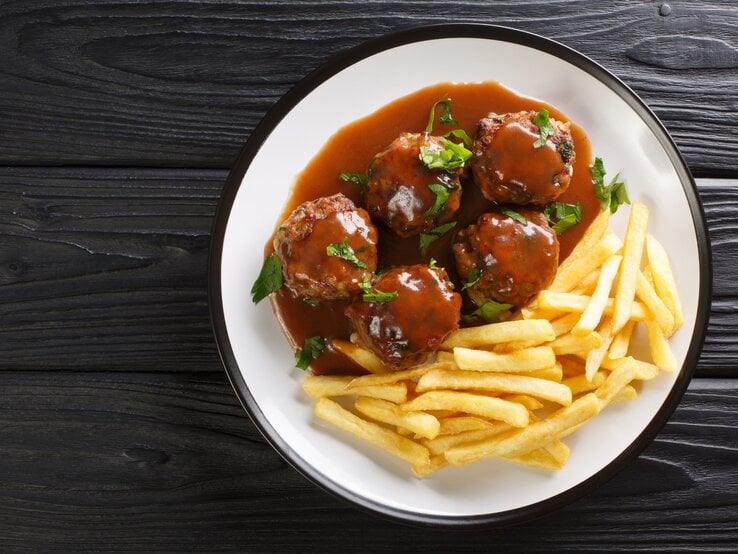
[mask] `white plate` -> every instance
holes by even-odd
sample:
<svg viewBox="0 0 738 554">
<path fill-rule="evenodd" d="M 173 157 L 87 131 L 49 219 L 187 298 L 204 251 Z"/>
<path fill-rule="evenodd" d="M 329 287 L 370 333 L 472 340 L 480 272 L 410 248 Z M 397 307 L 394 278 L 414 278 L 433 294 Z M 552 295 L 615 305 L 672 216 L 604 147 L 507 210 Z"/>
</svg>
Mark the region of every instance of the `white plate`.
<svg viewBox="0 0 738 554">
<path fill-rule="evenodd" d="M 217 341 L 227 372 L 242 403 L 271 444 L 294 466 L 318 484 L 358 505 L 394 518 L 441 525 L 464 525 L 518 521 L 542 514 L 585 494 L 614 474 L 650 442 L 674 410 L 694 370 L 706 329 L 711 283 L 710 257 L 703 216 L 690 174 L 665 129 L 634 93 L 600 66 L 560 44 L 527 33 L 498 27 L 475 25 L 444 25 L 411 30 L 380 38 L 345 53 L 307 77 L 273 107 L 242 150 L 225 187 L 214 226 L 210 266 L 210 307 Z M 272 232 L 296 176 L 336 130 L 402 96 L 441 81 L 476 82 L 496 80 L 520 94 L 538 98 L 559 108 L 588 132 L 594 152 L 625 177 L 631 198 L 643 201 L 652 209 L 648 227 L 670 253 L 684 305 L 685 323 L 670 341 L 682 370 L 647 383 L 636 402 L 612 406 L 568 439 L 572 454 L 564 470 L 552 474 L 492 460 L 461 468 L 444 469 L 421 481 L 413 477 L 405 463 L 313 420 L 312 403 L 300 390 L 303 372 L 294 368 L 293 354 L 266 301 L 254 306 L 248 292 L 263 262 L 263 245 Z M 614 223 L 622 227 L 623 213 Z"/>
</svg>

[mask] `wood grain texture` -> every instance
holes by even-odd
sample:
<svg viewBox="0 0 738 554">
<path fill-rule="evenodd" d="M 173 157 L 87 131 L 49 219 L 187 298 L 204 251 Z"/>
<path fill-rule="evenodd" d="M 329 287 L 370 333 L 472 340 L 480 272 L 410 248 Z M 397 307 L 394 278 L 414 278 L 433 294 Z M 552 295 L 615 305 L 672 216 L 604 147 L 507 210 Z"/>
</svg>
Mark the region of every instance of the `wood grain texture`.
<svg viewBox="0 0 738 554">
<path fill-rule="evenodd" d="M 615 3 L 578 0 L 553 2 L 411 1 L 302 1 L 259 3 L 244 1 L 215 2 L 110 0 L 87 1 L 27 0 L 0 2 L 0 136 L 7 137 L 0 152 L 1 165 L 96 165 L 227 168 L 265 111 L 298 80 L 336 54 L 382 34 L 418 25 L 461 21 L 499 24 L 538 33 L 573 47 L 607 67 L 634 89 L 666 124 L 697 176 L 738 176 L 738 112 L 736 108 L 738 15 L 733 0 L 672 1 L 667 15 L 660 2 L 622 1 Z"/>
<path fill-rule="evenodd" d="M 407 550 L 411 551 L 568 550 L 656 549 L 729 550 L 738 542 L 738 382 L 734 380 L 695 380 L 675 414 L 653 444 L 634 462 L 596 493 L 556 513 L 530 523 L 505 529 L 454 533 L 444 530 L 412 528 L 388 523 L 349 507 L 306 481 L 267 445 L 242 411 L 222 374 L 51 373 L 33 374 L 0 371 L 0 445 L 0 531 L 4 550 L 39 549 L 126 551 L 143 550 L 286 552 Z"/>
<path fill-rule="evenodd" d="M 111 371 L 222 371 L 209 323 L 207 303 L 207 261 L 210 228 L 226 171 L 200 170 L 33 168 L 0 168 L 0 334 L 0 370 L 98 370 L 104 368 Z M 738 266 L 738 182 L 729 180 L 699 180 L 699 191 L 704 204 L 713 246 L 714 272 L 714 297 L 708 336 L 697 372 L 701 376 L 738 376 L 738 290 L 733 269 Z"/>
</svg>

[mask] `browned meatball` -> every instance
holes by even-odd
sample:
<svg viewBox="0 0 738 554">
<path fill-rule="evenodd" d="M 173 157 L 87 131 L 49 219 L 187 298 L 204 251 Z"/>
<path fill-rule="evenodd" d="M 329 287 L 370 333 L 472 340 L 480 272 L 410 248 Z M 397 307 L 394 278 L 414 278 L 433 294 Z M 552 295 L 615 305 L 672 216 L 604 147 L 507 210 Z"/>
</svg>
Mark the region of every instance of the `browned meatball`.
<svg viewBox="0 0 738 554">
<path fill-rule="evenodd" d="M 366 301 L 362 296 L 357 297 L 347 309 L 346 313 L 353 323 L 360 343 L 374 352 L 386 363 L 396 368 L 402 368 L 423 362 L 431 351 L 435 351 L 450 332 L 458 328 L 462 296 L 454 292 L 446 271 L 441 268 L 431 268 L 425 265 L 397 266 L 377 277 L 372 290 L 398 294 L 390 300 L 383 302 Z"/>
<path fill-rule="evenodd" d="M 437 225 L 451 220 L 460 206 L 461 188 L 459 178 L 461 168 L 451 170 L 429 169 L 419 158 L 421 147 L 439 151 L 444 149 L 445 139 L 424 133 L 403 133 L 383 151 L 375 156 L 369 164 L 365 200 L 367 209 L 373 218 L 381 221 L 401 237 L 410 237 L 430 230 Z"/>
<path fill-rule="evenodd" d="M 536 112 L 524 111 L 502 115 L 490 114 L 478 122 L 476 136 L 472 146 L 473 154 L 470 164 L 474 180 L 486 198 L 499 203 L 530 204 L 542 205 L 553 201 L 569 187 L 575 156 L 569 124 L 550 119 L 553 132 L 540 147 L 533 146 L 540 137 L 539 127 L 533 122 Z"/>
<path fill-rule="evenodd" d="M 470 297 L 480 306 L 487 299 L 519 306 L 525 305 L 529 300 L 553 281 L 558 265 L 559 245 L 556 233 L 549 227 L 546 217 L 538 211 L 518 208 L 517 213 L 525 219 L 526 224 L 499 212 L 490 212 L 482 214 L 475 223 L 458 232 L 453 248 L 458 272 L 461 278 L 468 283 L 475 283 L 468 288 Z"/>
<path fill-rule="evenodd" d="M 349 298 L 360 291 L 359 283 L 373 274 L 377 265 L 377 231 L 365 210 L 356 207 L 350 199 L 341 194 L 305 202 L 297 207 L 278 229 L 273 240 L 275 252 L 282 261 L 285 284 L 299 297 L 317 301 Z"/>
</svg>

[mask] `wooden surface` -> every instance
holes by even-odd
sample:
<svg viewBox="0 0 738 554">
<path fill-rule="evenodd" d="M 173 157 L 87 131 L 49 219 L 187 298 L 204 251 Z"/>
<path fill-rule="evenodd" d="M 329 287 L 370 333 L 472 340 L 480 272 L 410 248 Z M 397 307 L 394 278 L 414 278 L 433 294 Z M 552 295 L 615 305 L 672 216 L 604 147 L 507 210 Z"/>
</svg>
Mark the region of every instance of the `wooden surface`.
<svg viewBox="0 0 738 554">
<path fill-rule="evenodd" d="M 0 456 L 0 534 L 2 551 L 96 550 L 273 551 L 406 549 L 413 550 L 734 550 L 738 540 L 738 113 L 738 11 L 733 1 L 663 2 L 396 2 L 374 1 L 282 2 L 181 2 L 0 0 Z M 267 109 L 300 78 L 335 54 L 381 34 L 421 24 L 447 22 L 451 20 L 496 23 L 543 34 L 575 48 L 606 66 L 636 91 L 666 124 L 698 179 L 713 248 L 714 292 L 708 335 L 694 381 L 671 421 L 640 457 L 596 493 L 538 521 L 504 529 L 455 532 L 405 527 L 359 512 L 312 485 L 280 459 L 255 430 L 225 380 L 208 321 L 206 285 L 210 225 L 229 164 Z"/>
</svg>

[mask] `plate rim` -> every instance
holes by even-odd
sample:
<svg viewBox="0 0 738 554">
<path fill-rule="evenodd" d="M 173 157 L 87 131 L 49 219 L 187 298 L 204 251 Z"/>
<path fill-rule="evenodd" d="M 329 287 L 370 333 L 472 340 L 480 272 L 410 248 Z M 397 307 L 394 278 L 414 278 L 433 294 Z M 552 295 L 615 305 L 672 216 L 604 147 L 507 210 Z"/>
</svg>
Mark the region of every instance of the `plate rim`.
<svg viewBox="0 0 738 554">
<path fill-rule="evenodd" d="M 242 406 L 265 439 L 289 465 L 322 489 L 364 511 L 393 521 L 424 526 L 465 528 L 523 523 L 559 509 L 592 492 L 621 471 L 651 443 L 676 409 L 695 371 L 708 328 L 712 286 L 712 257 L 704 213 L 693 177 L 677 146 L 660 120 L 632 89 L 602 66 L 583 54 L 554 40 L 522 30 L 497 25 L 477 23 L 453 23 L 416 26 L 375 37 L 337 54 L 301 79 L 269 109 L 241 149 L 223 186 L 212 225 L 208 264 L 208 305 L 216 344 L 226 375 Z M 612 90 L 635 111 L 659 141 L 679 177 L 692 217 L 698 251 L 700 280 L 695 326 L 681 371 L 665 400 L 651 420 L 629 446 L 607 465 L 587 479 L 549 498 L 518 508 L 493 513 L 461 516 L 421 513 L 388 506 L 361 496 L 334 481 L 311 466 L 275 431 L 252 395 L 238 367 L 229 339 L 222 302 L 221 267 L 224 236 L 234 200 L 251 162 L 277 125 L 308 94 L 331 77 L 355 63 L 380 52 L 408 44 L 450 38 L 476 38 L 508 42 L 542 51 L 577 66 Z"/>
</svg>

